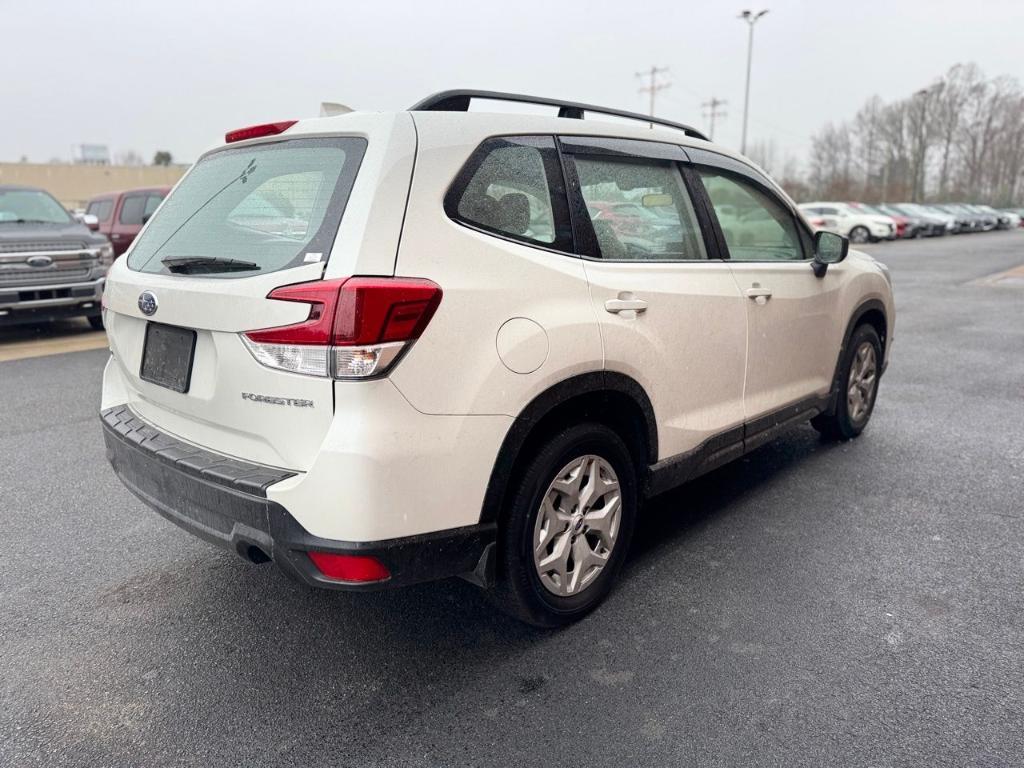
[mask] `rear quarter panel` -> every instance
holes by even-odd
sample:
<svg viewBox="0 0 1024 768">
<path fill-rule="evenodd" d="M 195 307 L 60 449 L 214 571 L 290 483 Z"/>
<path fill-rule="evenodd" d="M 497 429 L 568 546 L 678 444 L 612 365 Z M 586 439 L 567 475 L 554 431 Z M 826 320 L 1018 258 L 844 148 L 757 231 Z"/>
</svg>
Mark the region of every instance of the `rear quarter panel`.
<svg viewBox="0 0 1024 768">
<path fill-rule="evenodd" d="M 498 414 L 517 416 L 531 399 L 552 385 L 577 373 L 603 369 L 602 345 L 583 266 L 579 258 L 509 241 L 474 230 L 450 220 L 443 209 L 444 194 L 475 147 L 488 136 L 511 133 L 500 129 L 501 122 L 467 121 L 456 126 L 446 114 L 416 113 L 419 149 L 397 267 L 398 275 L 434 279 L 445 292 L 438 311 L 425 332 L 391 376 L 396 386 L 419 411 L 438 414 Z M 523 317 L 543 329 L 526 343 L 541 361 L 537 370 L 519 374 L 506 367 L 498 353 L 498 333 L 504 323 Z"/>
</svg>

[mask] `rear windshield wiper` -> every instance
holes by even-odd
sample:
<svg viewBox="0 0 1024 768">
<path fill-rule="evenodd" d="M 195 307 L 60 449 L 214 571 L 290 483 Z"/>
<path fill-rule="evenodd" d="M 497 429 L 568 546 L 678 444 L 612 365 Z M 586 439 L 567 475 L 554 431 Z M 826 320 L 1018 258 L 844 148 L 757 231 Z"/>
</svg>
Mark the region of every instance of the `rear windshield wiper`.
<svg viewBox="0 0 1024 768">
<path fill-rule="evenodd" d="M 198 274 L 261 270 L 260 265 L 250 261 L 213 257 L 177 257 L 169 256 L 162 259 L 161 263 L 165 265 L 170 272 L 181 274 Z"/>
</svg>

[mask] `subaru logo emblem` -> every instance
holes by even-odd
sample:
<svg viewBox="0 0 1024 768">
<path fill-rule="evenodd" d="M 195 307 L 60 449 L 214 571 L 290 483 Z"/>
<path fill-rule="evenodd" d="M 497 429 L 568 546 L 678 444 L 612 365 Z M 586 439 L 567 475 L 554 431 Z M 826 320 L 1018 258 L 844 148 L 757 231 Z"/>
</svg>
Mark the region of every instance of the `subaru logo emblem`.
<svg viewBox="0 0 1024 768">
<path fill-rule="evenodd" d="M 146 290 L 141 293 L 138 300 L 138 305 L 140 310 L 145 316 L 152 316 L 157 311 L 158 303 L 156 296 L 152 291 Z"/>
<path fill-rule="evenodd" d="M 50 256 L 40 255 L 32 256 L 27 259 L 27 263 L 30 267 L 37 268 L 42 268 L 51 266 L 53 264 L 53 260 Z"/>
</svg>

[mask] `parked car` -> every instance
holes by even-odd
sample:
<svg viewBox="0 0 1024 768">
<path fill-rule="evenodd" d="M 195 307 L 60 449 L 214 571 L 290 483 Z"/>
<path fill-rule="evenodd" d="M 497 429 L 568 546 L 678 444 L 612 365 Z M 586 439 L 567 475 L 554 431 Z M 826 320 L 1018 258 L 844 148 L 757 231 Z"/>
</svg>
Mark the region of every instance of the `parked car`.
<svg viewBox="0 0 1024 768">
<path fill-rule="evenodd" d="M 963 204 L 941 204 L 936 207 L 955 216 L 961 233 L 970 233 L 985 231 L 985 222 L 984 217 Z"/>
<path fill-rule="evenodd" d="M 953 233 L 956 229 L 956 218 L 950 214 L 927 207 L 921 204 L 909 203 L 889 203 L 879 206 L 884 211 L 893 210 L 904 214 L 917 224 L 920 234 L 927 236 L 942 236 Z"/>
<path fill-rule="evenodd" d="M 951 234 L 960 234 L 970 231 L 970 225 L 963 215 L 945 209 L 935 204 L 910 204 L 923 211 L 927 214 L 944 220 L 947 224 L 947 231 Z"/>
<path fill-rule="evenodd" d="M 895 239 L 914 238 L 919 235 L 917 227 L 911 225 L 910 219 L 902 214 L 895 213 L 890 213 L 882 210 L 877 206 L 873 206 L 857 202 L 848 202 L 847 204 L 856 211 L 862 214 L 882 217 L 886 217 L 893 222 L 895 229 Z"/>
<path fill-rule="evenodd" d="M 906 222 L 906 228 L 903 236 L 907 238 L 928 237 L 946 234 L 945 222 L 932 217 L 928 217 L 905 206 L 889 203 L 874 206 L 879 212 L 895 217 L 902 217 Z"/>
<path fill-rule="evenodd" d="M 160 514 L 193 533 L 255 562 L 271 560 L 299 582 L 318 587 L 366 590 L 459 575 L 489 590 L 498 604 L 525 621 L 549 627 L 579 619 L 606 597 L 624 562 L 642 501 L 769 442 L 785 427 L 807 421 L 829 438 L 853 439 L 867 426 L 889 355 L 895 314 L 888 270 L 832 232 L 812 233 L 780 187 L 744 158 L 677 123 L 607 108 L 489 92 L 455 91 L 429 97 L 406 112 L 348 114 L 233 130 L 193 166 L 110 273 L 105 312 L 112 353 L 104 374 L 101 414 L 108 458 L 124 484 Z M 655 252 L 628 251 L 597 205 L 630 193 L 680 233 Z M 305 227 L 277 235 L 235 219 L 268 199 Z M 468 111 L 476 98 L 557 105 L 562 117 Z M 660 224 L 642 216 L 636 237 L 657 243 Z M 601 122 L 602 113 L 636 122 Z"/>
<path fill-rule="evenodd" d="M 95 329 L 102 329 L 101 300 L 106 272 L 113 259 L 113 251 L 106 238 L 90 231 L 85 224 L 78 221 L 54 198 L 44 190 L 25 186 L 0 185 L 0 325 L 48 321 L 84 315 Z"/>
<path fill-rule="evenodd" d="M 1007 208 L 1000 211 L 1009 218 L 1010 224 L 1010 228 L 1016 228 L 1024 226 L 1024 208 L 1020 209 Z"/>
<path fill-rule="evenodd" d="M 980 204 L 971 207 L 988 218 L 993 224 L 992 228 L 1002 230 L 1009 229 L 1011 225 L 1011 220 L 1004 212 L 997 210 L 991 206 Z"/>
<path fill-rule="evenodd" d="M 96 196 L 90 200 L 86 208 L 86 213 L 96 216 L 98 223 L 97 230 L 108 237 L 114 249 L 115 257 L 122 255 L 126 252 L 143 226 L 170 191 L 170 186 L 133 189 Z"/>
<path fill-rule="evenodd" d="M 896 239 L 896 224 L 890 217 L 861 212 L 842 202 L 812 202 L 799 205 L 800 211 L 807 215 L 822 217 L 835 223 L 832 231 L 849 238 L 851 242 L 859 244 L 880 240 Z"/>
</svg>

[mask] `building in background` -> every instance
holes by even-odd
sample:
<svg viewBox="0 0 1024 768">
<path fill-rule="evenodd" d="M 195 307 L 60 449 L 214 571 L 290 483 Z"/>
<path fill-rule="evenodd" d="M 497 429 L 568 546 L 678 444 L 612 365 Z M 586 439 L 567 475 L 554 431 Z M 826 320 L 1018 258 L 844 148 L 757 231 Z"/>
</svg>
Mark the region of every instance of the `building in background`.
<svg viewBox="0 0 1024 768">
<path fill-rule="evenodd" d="M 78 164 L 10 162 L 0 162 L 0 185 L 12 184 L 42 188 L 49 192 L 69 209 L 83 208 L 88 200 L 101 194 L 133 188 L 168 186 L 175 184 L 188 169 L 189 165 L 110 165 L 108 152 L 108 164 L 82 163 Z"/>
<path fill-rule="evenodd" d="M 80 144 L 72 147 L 72 162 L 76 164 L 97 165 L 111 165 L 111 154 L 108 146 L 99 144 Z"/>
</svg>

